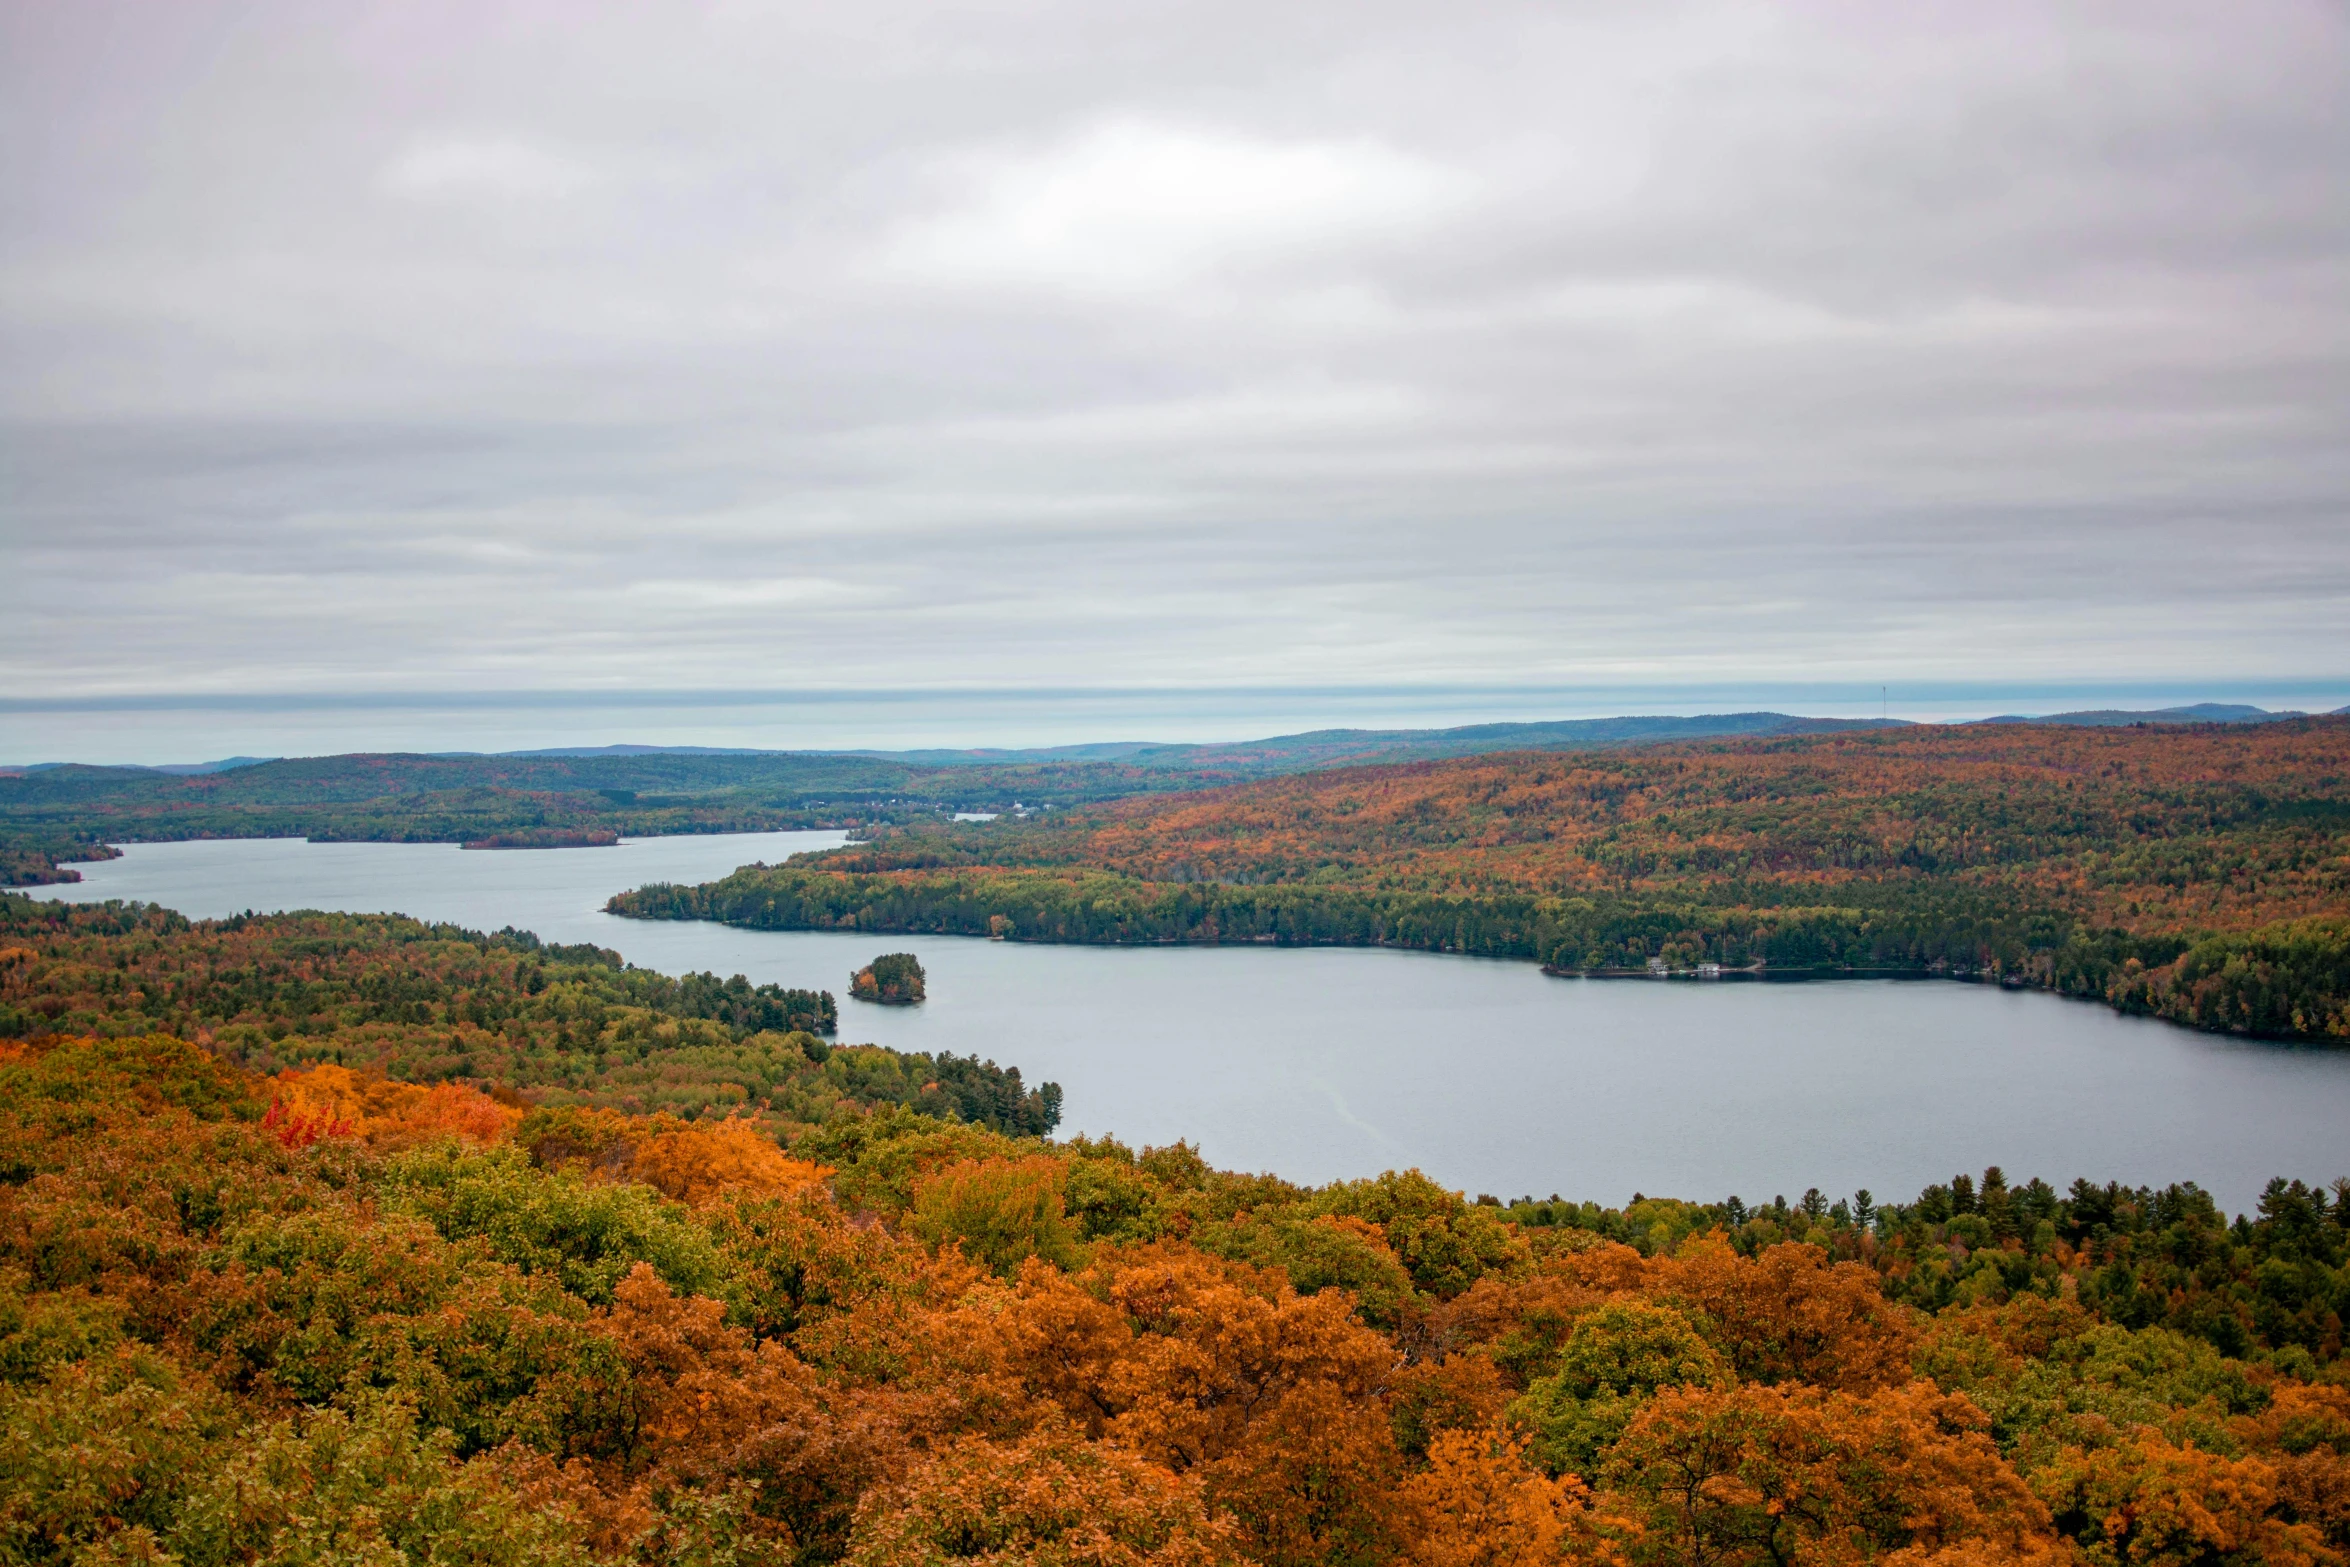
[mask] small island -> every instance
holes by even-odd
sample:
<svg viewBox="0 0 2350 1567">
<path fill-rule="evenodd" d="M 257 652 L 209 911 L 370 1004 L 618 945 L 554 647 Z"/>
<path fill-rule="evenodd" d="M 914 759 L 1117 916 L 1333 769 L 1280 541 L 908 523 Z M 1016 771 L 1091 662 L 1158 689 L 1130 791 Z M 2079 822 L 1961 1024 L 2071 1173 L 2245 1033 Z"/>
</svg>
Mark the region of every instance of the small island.
<svg viewBox="0 0 2350 1567">
<path fill-rule="evenodd" d="M 887 1005 L 912 1005 L 925 1000 L 925 974 L 916 957 L 908 952 L 882 955 L 851 976 L 849 993 L 853 999 Z"/>
<path fill-rule="evenodd" d="M 511 850 L 614 846 L 619 842 L 619 834 L 614 830 L 602 828 L 548 828 L 542 827 L 504 831 L 465 841 L 460 846 L 466 850 Z"/>
</svg>

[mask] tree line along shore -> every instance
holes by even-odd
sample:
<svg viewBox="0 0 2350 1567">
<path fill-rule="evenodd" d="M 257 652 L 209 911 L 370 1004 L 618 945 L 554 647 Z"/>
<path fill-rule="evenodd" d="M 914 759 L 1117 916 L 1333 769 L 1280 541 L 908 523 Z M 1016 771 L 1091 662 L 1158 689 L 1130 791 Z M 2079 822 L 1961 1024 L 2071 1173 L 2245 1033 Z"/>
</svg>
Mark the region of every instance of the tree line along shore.
<svg viewBox="0 0 2350 1567">
<path fill-rule="evenodd" d="M 1314 773 L 1216 790 L 1088 805 L 1041 821 L 882 826 L 848 849 L 740 870 L 711 884 L 638 888 L 611 900 L 612 912 L 646 918 L 710 919 L 756 928 L 930 932 L 1064 942 L 1252 942 L 1385 945 L 1531 960 L 1564 974 L 1755 968 L 1787 977 L 1892 972 L 1987 978 L 2085 996 L 2196 1027 L 2315 1041 L 2350 1041 L 2350 721 L 2322 718 L 2243 728 L 2066 729 L 1994 726 L 1681 745 L 1582 755 L 1524 754 Z"/>
</svg>

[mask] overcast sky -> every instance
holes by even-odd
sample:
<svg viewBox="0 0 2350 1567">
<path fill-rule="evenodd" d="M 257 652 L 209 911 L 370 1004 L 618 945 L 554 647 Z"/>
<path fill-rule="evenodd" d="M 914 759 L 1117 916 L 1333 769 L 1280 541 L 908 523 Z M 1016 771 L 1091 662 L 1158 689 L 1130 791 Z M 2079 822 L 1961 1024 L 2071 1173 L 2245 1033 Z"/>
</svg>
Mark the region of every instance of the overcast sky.
<svg viewBox="0 0 2350 1567">
<path fill-rule="evenodd" d="M 1764 683 L 2167 682 L 2189 696 L 2350 676 L 2350 11 L 2336 3 L 1814 6 L 1275 4 L 370 5 L 6 0 L 0 46 L 0 533 L 7 583 L 0 680 L 19 700 L 131 695 L 854 688 L 1510 686 L 1726 690 Z"/>
</svg>

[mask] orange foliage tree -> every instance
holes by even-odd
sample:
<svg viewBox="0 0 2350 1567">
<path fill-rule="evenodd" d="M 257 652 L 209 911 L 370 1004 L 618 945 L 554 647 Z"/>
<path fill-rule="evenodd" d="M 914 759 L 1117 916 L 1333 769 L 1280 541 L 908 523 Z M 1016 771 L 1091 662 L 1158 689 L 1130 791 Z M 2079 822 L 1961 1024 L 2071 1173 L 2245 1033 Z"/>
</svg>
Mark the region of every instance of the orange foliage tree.
<svg viewBox="0 0 2350 1567">
<path fill-rule="evenodd" d="M 1210 1514 L 1196 1481 L 1176 1476 L 1118 1445 L 1089 1442 L 1068 1427 L 1047 1424 L 1016 1441 L 1000 1443 L 969 1436 L 916 1463 L 895 1483 L 875 1489 L 860 1508 L 846 1561 L 853 1567 L 946 1567 L 950 1564 L 1048 1563 L 1070 1567 L 1249 1567 L 1231 1520 Z"/>
<path fill-rule="evenodd" d="M 1864 1560 L 1899 1549 L 1929 1552 L 1968 1540 L 2013 1549 L 2047 1532 L 2048 1511 L 2002 1458 L 1988 1434 L 1989 1421 L 1967 1401 L 1922 1383 L 1858 1395 L 1800 1386 L 1662 1389 L 1625 1432 L 1606 1465 L 1605 1480 L 1639 1506 L 1647 1530 L 1635 1553 L 1645 1561 L 1722 1563 Z"/>
<path fill-rule="evenodd" d="M 449 1135 L 482 1144 L 505 1141 L 523 1119 L 523 1109 L 462 1083 L 446 1082 L 425 1086 L 359 1074 L 339 1065 L 323 1064 L 303 1070 L 287 1070 L 271 1080 L 272 1103 L 269 1122 L 288 1146 L 302 1146 L 321 1137 L 354 1136 L 380 1148 L 401 1149 Z"/>
</svg>

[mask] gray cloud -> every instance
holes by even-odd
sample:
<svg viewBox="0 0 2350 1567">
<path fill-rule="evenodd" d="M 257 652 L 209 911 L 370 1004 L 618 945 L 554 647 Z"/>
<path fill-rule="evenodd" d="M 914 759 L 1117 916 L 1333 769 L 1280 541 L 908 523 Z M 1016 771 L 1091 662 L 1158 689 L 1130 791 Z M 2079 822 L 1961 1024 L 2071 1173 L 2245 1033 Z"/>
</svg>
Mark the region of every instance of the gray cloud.
<svg viewBox="0 0 2350 1567">
<path fill-rule="evenodd" d="M 1138 685 L 1665 685 L 1778 681 L 2318 678 L 2350 669 L 2350 24 L 2337 4 L 2257 0 L 2243 6 L 799 6 L 10 6 L 0 18 L 0 529 L 10 570 L 0 675 L 40 693 Z"/>
</svg>

